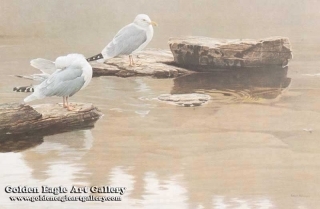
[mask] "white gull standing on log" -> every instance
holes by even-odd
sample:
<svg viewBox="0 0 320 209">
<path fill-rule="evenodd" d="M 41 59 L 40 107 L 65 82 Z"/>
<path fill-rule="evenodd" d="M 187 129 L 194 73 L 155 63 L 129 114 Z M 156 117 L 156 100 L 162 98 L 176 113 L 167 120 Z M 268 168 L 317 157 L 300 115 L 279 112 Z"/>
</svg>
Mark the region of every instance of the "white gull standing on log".
<svg viewBox="0 0 320 209">
<path fill-rule="evenodd" d="M 148 15 L 144 14 L 138 14 L 134 20 L 133 23 L 129 24 L 124 27 L 118 32 L 110 43 L 103 49 L 101 53 L 98 54 L 87 59 L 89 61 L 99 60 L 99 62 L 103 62 L 108 59 L 121 55 L 129 55 L 130 66 L 136 65 L 133 60 L 132 55 L 141 50 L 144 49 L 151 40 L 153 36 L 153 27 L 158 25 L 150 19 Z"/>
<path fill-rule="evenodd" d="M 31 65 L 39 69 L 42 69 L 43 74 L 39 74 L 40 76 L 39 80 L 43 79 L 41 84 L 34 86 L 33 93 L 24 99 L 24 102 L 29 102 L 38 99 L 42 99 L 46 97 L 55 96 L 59 96 L 63 97 L 63 106 L 69 110 L 73 109 L 68 102 L 68 98 L 72 96 L 77 92 L 87 86 L 91 80 L 92 76 L 92 68 L 83 55 L 79 54 L 69 54 L 69 55 L 58 57 L 55 62 L 43 59 L 36 59 L 31 61 Z M 51 76 L 49 72 L 53 72 Z"/>
</svg>

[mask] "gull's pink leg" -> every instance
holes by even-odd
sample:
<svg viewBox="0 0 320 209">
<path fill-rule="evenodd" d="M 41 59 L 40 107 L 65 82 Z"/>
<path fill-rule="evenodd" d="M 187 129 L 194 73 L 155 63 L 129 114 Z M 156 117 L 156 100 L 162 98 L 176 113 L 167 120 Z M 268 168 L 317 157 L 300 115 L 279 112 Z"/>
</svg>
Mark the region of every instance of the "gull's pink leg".
<svg viewBox="0 0 320 209">
<path fill-rule="evenodd" d="M 132 55 L 129 55 L 129 59 L 130 63 L 129 66 L 134 66 Z"/>
<path fill-rule="evenodd" d="M 63 107 L 66 108 L 67 108 L 66 101 L 66 97 L 63 97 Z"/>
<path fill-rule="evenodd" d="M 132 63 L 133 67 L 135 65 L 134 60 L 131 54 Z"/>
<path fill-rule="evenodd" d="M 72 111 L 74 108 L 69 105 L 68 100 L 68 95 L 66 98 L 67 109 L 68 111 Z"/>
</svg>

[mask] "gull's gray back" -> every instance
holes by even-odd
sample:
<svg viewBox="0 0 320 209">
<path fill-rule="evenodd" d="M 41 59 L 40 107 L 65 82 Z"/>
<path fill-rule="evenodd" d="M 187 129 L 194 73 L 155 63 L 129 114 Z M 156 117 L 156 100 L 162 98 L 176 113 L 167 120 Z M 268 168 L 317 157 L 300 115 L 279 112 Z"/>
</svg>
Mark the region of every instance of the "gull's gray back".
<svg viewBox="0 0 320 209">
<path fill-rule="evenodd" d="M 133 24 L 129 24 L 123 28 L 119 31 L 111 42 L 103 49 L 102 53 L 105 57 L 106 58 L 111 58 L 120 55 L 126 55 L 130 54 L 140 47 L 147 39 L 147 35 L 145 30 L 141 29 Z"/>
<path fill-rule="evenodd" d="M 83 72 L 81 68 L 76 68 L 71 66 L 65 69 L 59 70 L 54 73 L 45 81 L 36 87 L 35 91 L 39 91 L 40 94 L 44 96 L 71 96 L 77 92 L 81 89 L 85 82 L 84 78 L 85 77 L 81 76 Z"/>
</svg>

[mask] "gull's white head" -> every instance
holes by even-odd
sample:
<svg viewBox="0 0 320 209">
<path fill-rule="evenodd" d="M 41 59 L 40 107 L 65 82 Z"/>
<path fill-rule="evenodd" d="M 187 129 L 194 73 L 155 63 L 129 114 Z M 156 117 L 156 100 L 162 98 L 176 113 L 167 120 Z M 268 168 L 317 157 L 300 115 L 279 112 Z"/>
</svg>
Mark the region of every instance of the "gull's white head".
<svg viewBox="0 0 320 209">
<path fill-rule="evenodd" d="M 144 14 L 139 14 L 139 16 L 138 14 L 134 20 L 134 23 L 144 28 L 146 28 L 150 26 L 150 25 L 157 26 L 157 23 L 156 23 L 152 21 L 151 20 L 148 15 Z"/>
<path fill-rule="evenodd" d="M 56 59 L 55 63 L 56 69 L 64 69 L 71 66 L 77 67 L 81 67 L 80 68 L 86 65 L 87 63 L 86 59 L 85 58 L 82 54 L 69 54 L 65 56 L 61 56 Z"/>
</svg>

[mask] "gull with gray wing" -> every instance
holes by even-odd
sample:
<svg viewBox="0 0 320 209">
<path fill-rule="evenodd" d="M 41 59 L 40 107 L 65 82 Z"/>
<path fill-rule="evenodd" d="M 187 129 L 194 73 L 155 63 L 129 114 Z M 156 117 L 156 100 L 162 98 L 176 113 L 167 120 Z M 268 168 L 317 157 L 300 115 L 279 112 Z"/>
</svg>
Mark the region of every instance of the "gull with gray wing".
<svg viewBox="0 0 320 209">
<path fill-rule="evenodd" d="M 135 64 L 133 60 L 132 55 L 144 49 L 151 40 L 153 36 L 153 27 L 158 25 L 150 19 L 148 15 L 142 14 L 138 14 L 134 20 L 133 23 L 129 24 L 124 27 L 118 32 L 110 43 L 103 49 L 101 53 L 98 54 L 87 59 L 89 61 L 99 60 L 99 62 L 103 62 L 108 59 L 121 55 L 129 55 L 129 60 L 130 66 L 134 66 Z"/>
<path fill-rule="evenodd" d="M 46 97 L 55 96 L 59 96 L 63 97 L 63 106 L 69 110 L 73 109 L 68 102 L 68 98 L 72 96 L 80 90 L 84 88 L 88 85 L 91 80 L 92 76 L 92 69 L 91 65 L 87 62 L 84 56 L 79 54 L 68 54 L 70 55 L 58 57 L 54 63 L 54 65 L 50 64 L 51 61 L 46 60 L 42 59 L 38 59 L 31 61 L 31 65 L 44 69 L 46 65 L 51 71 L 54 67 L 55 71 L 50 75 L 43 71 L 47 70 L 42 70 L 47 77 L 38 85 L 34 87 L 34 92 L 30 95 L 24 99 L 24 102 L 29 102 L 38 99 L 42 99 Z"/>
</svg>

